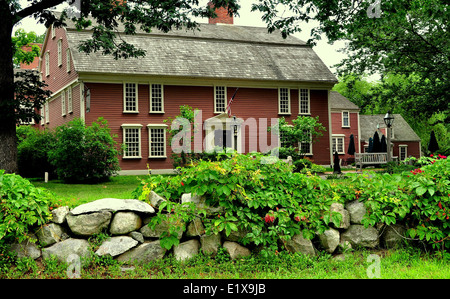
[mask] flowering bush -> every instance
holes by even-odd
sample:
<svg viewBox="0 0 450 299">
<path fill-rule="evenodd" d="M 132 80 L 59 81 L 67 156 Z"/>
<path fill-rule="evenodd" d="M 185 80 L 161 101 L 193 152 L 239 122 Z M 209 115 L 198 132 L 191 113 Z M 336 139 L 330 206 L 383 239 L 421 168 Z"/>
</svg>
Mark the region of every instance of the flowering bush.
<svg viewBox="0 0 450 299">
<path fill-rule="evenodd" d="M 152 176 L 138 187 L 134 193 L 137 198 L 152 190 L 173 202 L 165 212 L 160 209 L 158 217 L 164 217 L 168 214 L 176 220 L 181 219 L 188 221 L 203 211 L 203 221 L 208 232 L 223 232 L 228 235 L 240 228 L 247 232 L 241 242 L 248 244 L 258 245 L 272 251 L 279 250 L 286 240 L 299 233 L 310 239 L 327 229 L 332 222 L 338 225 L 341 220 L 339 213 L 329 213 L 329 208 L 333 202 L 344 203 L 355 200 L 363 201 L 368 211 L 362 223 L 366 226 L 380 224 L 390 225 L 398 223 L 406 225 L 408 237 L 425 242 L 435 248 L 450 248 L 450 160 L 443 157 L 425 157 L 418 160 L 422 166 L 411 172 L 407 171 L 400 174 L 377 173 L 347 174 L 350 179 L 341 183 L 324 180 L 317 176 L 291 172 L 293 167 L 281 162 L 270 164 L 262 163 L 264 157 L 260 153 L 246 155 L 228 155 L 228 159 L 220 159 L 216 162 L 199 161 L 181 170 L 178 176 Z M 222 208 L 222 212 L 217 212 L 205 218 L 206 211 L 180 208 L 177 206 L 182 193 L 193 193 L 204 197 L 210 206 Z"/>
<path fill-rule="evenodd" d="M 203 219 L 207 231 L 216 233 L 223 232 L 228 235 L 239 228 L 247 232 L 246 236 L 242 240 L 244 244 L 260 245 L 273 251 L 278 250 L 279 240 L 284 241 L 301 232 L 305 238 L 312 239 L 317 232 L 322 232 L 327 228 L 330 221 L 337 223 L 341 220 L 338 213 L 328 214 L 329 206 L 337 199 L 326 195 L 329 190 L 331 184 L 317 176 L 311 176 L 292 172 L 292 166 L 280 161 L 273 164 L 264 164 L 264 156 L 256 153 L 246 155 L 228 154 L 228 158 L 215 162 L 200 161 L 185 168 L 180 169 L 180 174 L 173 177 L 161 176 L 151 177 L 140 186 L 135 192 L 136 197 L 141 196 L 146 186 L 153 186 L 155 192 L 173 201 L 178 201 L 183 193 L 192 193 L 205 197 L 208 204 L 213 207 L 221 208 L 223 212 L 218 212 Z"/>
<path fill-rule="evenodd" d="M 403 223 L 408 229 L 407 233 L 409 237 L 425 242 L 435 248 L 450 248 L 450 220 L 448 212 L 450 205 L 450 160 L 439 154 L 438 157 L 423 157 L 417 161 L 422 167 L 399 174 L 380 174 L 352 175 L 352 186 L 361 189 L 360 200 L 364 202 L 368 209 L 368 213 L 363 221 L 365 225 L 374 225 L 378 223 L 390 224 Z"/>
</svg>

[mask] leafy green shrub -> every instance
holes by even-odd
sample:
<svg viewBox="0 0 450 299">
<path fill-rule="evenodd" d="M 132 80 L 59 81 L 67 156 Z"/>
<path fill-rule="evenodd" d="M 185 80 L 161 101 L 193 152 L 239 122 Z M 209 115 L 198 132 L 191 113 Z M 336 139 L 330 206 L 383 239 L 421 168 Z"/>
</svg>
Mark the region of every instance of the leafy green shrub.
<svg viewBox="0 0 450 299">
<path fill-rule="evenodd" d="M 5 174 L 5 170 L 0 170 L 0 202 L 1 206 L 0 213 L 0 242 L 4 239 L 8 239 L 20 241 L 27 239 L 27 234 L 35 227 L 45 224 L 52 217 L 49 208 L 53 199 L 50 192 L 42 188 L 36 188 L 27 180 L 15 174 Z"/>
<path fill-rule="evenodd" d="M 353 186 L 359 188 L 359 196 L 369 210 L 363 222 L 366 226 L 381 223 L 388 225 L 398 223 L 404 224 L 408 229 L 407 233 L 409 237 L 426 243 L 435 249 L 450 248 L 450 160 L 443 156 L 436 158 L 430 157 L 422 157 L 418 162 L 423 166 L 413 170 L 391 175 L 387 174 L 351 175 Z"/>
<path fill-rule="evenodd" d="M 246 244 L 250 243 L 256 246 L 261 246 L 272 251 L 278 250 L 281 239 L 281 246 L 295 234 L 302 233 L 305 238 L 312 239 L 317 232 L 322 232 L 328 228 L 329 221 L 340 222 L 337 214 L 329 215 L 328 211 L 331 204 L 336 199 L 332 196 L 324 196 L 330 189 L 330 184 L 316 176 L 310 176 L 292 172 L 292 166 L 280 161 L 273 164 L 263 164 L 263 154 L 254 153 L 245 155 L 234 154 L 234 155 L 225 154 L 228 158 L 216 162 L 200 161 L 180 170 L 180 175 L 172 177 L 162 176 L 152 176 L 141 184 L 134 193 L 136 198 L 143 198 L 152 190 L 170 200 L 177 203 L 183 193 L 192 193 L 206 198 L 206 202 L 209 206 L 221 208 L 222 212 L 216 211 L 207 217 L 203 217 L 203 221 L 208 232 L 218 233 L 223 232 L 228 235 L 239 228 L 249 231 L 242 241 Z M 171 213 L 176 203 L 164 205 L 169 208 L 163 212 L 161 207 L 154 221 L 161 217 L 173 216 L 175 222 L 181 219 L 188 220 L 195 213 L 191 211 L 183 213 Z"/>
<path fill-rule="evenodd" d="M 26 126 L 18 126 L 16 132 L 18 139 L 18 162 L 19 174 L 24 177 L 43 177 L 45 172 L 48 172 L 51 177 L 55 172 L 55 167 L 50 162 L 49 157 L 49 153 L 54 147 L 56 140 L 54 135 L 50 130 L 40 131 L 34 127 Z"/>
<path fill-rule="evenodd" d="M 100 118 L 90 126 L 86 126 L 82 120 L 76 119 L 56 129 L 56 142 L 55 146 L 50 152 L 51 163 L 56 167 L 56 171 L 59 179 L 69 183 L 80 182 L 95 182 L 104 180 L 108 178 L 119 170 L 118 150 L 116 147 L 117 143 L 110 134 L 110 130 L 105 119 Z"/>
</svg>

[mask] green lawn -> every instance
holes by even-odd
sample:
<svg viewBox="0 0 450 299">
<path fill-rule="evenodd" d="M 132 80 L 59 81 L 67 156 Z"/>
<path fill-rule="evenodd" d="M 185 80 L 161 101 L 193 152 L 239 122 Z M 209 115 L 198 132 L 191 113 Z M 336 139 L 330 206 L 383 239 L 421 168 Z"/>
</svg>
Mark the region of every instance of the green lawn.
<svg viewBox="0 0 450 299">
<path fill-rule="evenodd" d="M 42 181 L 31 181 L 37 187 L 42 187 L 51 191 L 56 195 L 58 204 L 63 206 L 66 205 L 70 207 L 74 207 L 81 204 L 104 198 L 111 198 L 128 199 L 132 198 L 131 193 L 138 187 L 140 180 L 148 176 L 119 176 L 113 177 L 107 182 L 96 184 L 64 184 L 63 182 L 56 180 L 50 181 L 46 183 Z"/>
</svg>

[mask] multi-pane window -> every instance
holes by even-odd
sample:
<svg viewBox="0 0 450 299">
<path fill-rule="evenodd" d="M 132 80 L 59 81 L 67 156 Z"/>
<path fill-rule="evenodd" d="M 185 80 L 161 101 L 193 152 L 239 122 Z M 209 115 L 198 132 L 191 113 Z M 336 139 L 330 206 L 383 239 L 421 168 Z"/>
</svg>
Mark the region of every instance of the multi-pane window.
<svg viewBox="0 0 450 299">
<path fill-rule="evenodd" d="M 308 89 L 300 89 L 299 92 L 299 114 L 310 114 L 310 90 Z"/>
<path fill-rule="evenodd" d="M 66 93 L 63 91 L 61 94 L 61 102 L 62 116 L 65 116 L 66 114 Z"/>
<path fill-rule="evenodd" d="M 163 85 L 159 84 L 150 84 L 150 89 L 151 87 L 150 94 L 150 112 L 164 112 L 163 91 Z"/>
<path fill-rule="evenodd" d="M 50 75 L 50 63 L 49 52 L 46 52 L 45 55 L 45 75 L 48 76 Z"/>
<path fill-rule="evenodd" d="M 407 145 L 399 145 L 399 157 L 400 161 L 404 161 L 407 157 Z"/>
<path fill-rule="evenodd" d="M 21 109 L 23 112 L 23 113 L 27 114 L 27 117 L 19 122 L 22 124 L 24 125 L 35 124 L 34 119 L 32 115 L 34 114 L 34 108 L 32 107 L 25 107 L 21 105 Z"/>
<path fill-rule="evenodd" d="M 148 125 L 149 135 L 149 157 L 152 158 L 165 158 L 166 156 L 166 127 L 162 125 Z"/>
<path fill-rule="evenodd" d="M 122 124 L 123 134 L 123 143 L 125 147 L 123 157 L 126 158 L 141 158 L 141 129 L 142 125 L 128 125 L 124 124 L 123 126 Z"/>
<path fill-rule="evenodd" d="M 223 86 L 215 86 L 215 94 L 214 98 L 215 100 L 214 105 L 215 113 L 221 113 L 226 112 L 226 88 Z"/>
<path fill-rule="evenodd" d="M 68 113 L 72 113 L 73 109 L 72 92 L 72 87 L 69 87 L 67 90 L 67 107 Z"/>
<path fill-rule="evenodd" d="M 332 151 L 333 155 L 337 150 L 338 154 L 345 154 L 344 139 L 346 137 L 342 136 L 339 136 L 341 137 L 332 137 Z"/>
<path fill-rule="evenodd" d="M 347 111 L 342 111 L 342 127 L 350 127 L 350 119 L 349 112 Z"/>
<path fill-rule="evenodd" d="M 124 83 L 124 112 L 138 112 L 138 85 L 135 83 Z"/>
<path fill-rule="evenodd" d="M 66 68 L 67 72 L 70 72 L 71 70 L 71 55 L 69 47 L 67 50 L 66 48 Z"/>
<path fill-rule="evenodd" d="M 279 114 L 290 114 L 290 92 L 289 88 L 279 88 Z"/>
<path fill-rule="evenodd" d="M 308 130 L 304 130 L 303 133 L 305 136 L 309 136 L 302 142 L 300 142 L 300 149 L 303 154 L 312 154 L 312 137 L 309 131 Z"/>
<path fill-rule="evenodd" d="M 40 109 L 40 113 L 41 119 L 40 121 L 41 125 L 44 125 L 45 121 L 45 105 L 42 105 Z"/>
<path fill-rule="evenodd" d="M 58 66 L 61 66 L 62 64 L 62 41 L 60 38 L 57 43 L 57 52 Z"/>
</svg>

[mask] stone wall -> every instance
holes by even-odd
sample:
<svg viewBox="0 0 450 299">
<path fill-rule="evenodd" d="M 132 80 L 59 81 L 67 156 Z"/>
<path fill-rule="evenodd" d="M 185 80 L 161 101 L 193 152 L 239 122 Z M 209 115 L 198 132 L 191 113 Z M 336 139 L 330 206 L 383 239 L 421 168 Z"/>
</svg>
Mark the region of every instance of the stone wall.
<svg viewBox="0 0 450 299">
<path fill-rule="evenodd" d="M 52 211 L 53 217 L 52 221 L 39 229 L 35 235 L 37 243 L 25 242 L 21 244 L 12 244 L 11 249 L 18 253 L 19 257 L 29 256 L 35 259 L 39 257 L 48 258 L 53 255 L 60 261 L 67 262 L 70 257 L 75 255 L 87 261 L 91 253 L 100 256 L 109 255 L 118 260 L 125 263 L 140 262 L 146 263 L 153 260 L 163 258 L 168 251 L 160 246 L 159 238 L 164 231 L 168 230 L 168 223 L 163 221 L 153 229 L 147 225 L 155 214 L 154 207 L 158 207 L 165 199 L 152 192 L 149 197 L 151 205 L 139 200 L 107 198 L 81 205 L 71 210 L 67 207 L 61 207 Z M 366 211 L 364 204 L 354 200 L 345 206 L 338 203 L 331 204 L 330 210 L 342 214 L 342 221 L 338 227 L 331 225 L 330 229 L 319 235 L 313 241 L 304 239 L 302 235 L 296 235 L 285 244 L 287 249 L 292 252 L 300 252 L 311 255 L 316 255 L 318 250 L 324 250 L 330 253 L 337 253 L 349 248 L 365 247 L 374 248 L 379 246 L 392 247 L 402 240 L 400 236 L 403 231 L 399 226 L 381 230 L 374 227 L 365 228 L 360 222 Z M 251 255 L 251 250 L 239 244 L 239 240 L 247 233 L 243 231 L 232 232 L 228 237 L 224 235 L 207 235 L 200 217 L 185 226 L 186 230 L 178 235 L 181 244 L 173 248 L 173 253 L 176 259 L 181 260 L 189 259 L 201 251 L 215 255 L 221 246 L 227 250 L 232 259 Z M 88 241 L 89 237 L 102 232 L 106 232 L 112 236 L 104 241 L 94 253 L 90 250 L 91 246 Z M 201 199 L 185 193 L 181 198 L 181 202 L 193 202 L 199 205 L 204 205 Z"/>
</svg>

